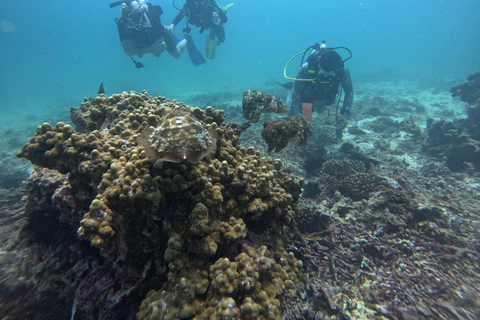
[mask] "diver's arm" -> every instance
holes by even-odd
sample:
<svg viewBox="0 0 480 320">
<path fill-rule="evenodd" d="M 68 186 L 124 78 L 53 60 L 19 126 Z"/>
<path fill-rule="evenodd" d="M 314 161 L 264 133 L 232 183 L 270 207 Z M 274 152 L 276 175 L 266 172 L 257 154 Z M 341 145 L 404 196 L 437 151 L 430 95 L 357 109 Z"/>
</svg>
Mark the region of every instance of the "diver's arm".
<svg viewBox="0 0 480 320">
<path fill-rule="evenodd" d="M 293 89 L 299 93 L 302 92 L 305 87 L 306 86 L 312 83 L 310 82 L 312 81 L 302 81 L 303 79 L 307 79 L 308 75 L 308 63 L 305 63 L 300 69 L 297 74 L 296 79 L 300 79 L 296 81 L 295 80 L 293 87 Z"/>
<path fill-rule="evenodd" d="M 354 95 L 353 86 L 349 70 L 346 68 L 344 68 L 342 80 L 342 85 L 344 92 L 345 90 L 345 95 L 342 109 L 346 109 L 350 110 L 352 106 L 354 98 Z"/>
<path fill-rule="evenodd" d="M 309 81 L 295 81 L 292 88 L 289 92 L 287 99 L 287 106 L 289 109 L 289 115 L 296 115 L 301 114 L 301 104 L 302 102 L 301 93 L 306 85 L 310 83 Z M 297 74 L 296 79 L 306 79 L 307 75 L 308 68 L 308 64 L 306 62 L 300 69 Z"/>
<path fill-rule="evenodd" d="M 169 27 L 166 28 L 170 29 L 167 31 L 171 31 L 184 17 L 185 16 L 184 11 L 186 9 L 182 9 L 174 19 Z"/>
<path fill-rule="evenodd" d="M 221 24 L 225 23 L 229 20 L 228 19 L 226 15 L 226 12 L 221 8 L 219 6 L 216 2 L 217 1 L 213 1 L 213 4 L 212 4 L 214 8 L 213 11 L 217 13 L 219 15 L 220 21 Z"/>
<path fill-rule="evenodd" d="M 149 3 L 148 4 L 149 9 L 148 12 L 154 18 L 158 18 L 158 20 L 163 13 L 163 9 L 158 5 L 153 5 Z"/>
</svg>

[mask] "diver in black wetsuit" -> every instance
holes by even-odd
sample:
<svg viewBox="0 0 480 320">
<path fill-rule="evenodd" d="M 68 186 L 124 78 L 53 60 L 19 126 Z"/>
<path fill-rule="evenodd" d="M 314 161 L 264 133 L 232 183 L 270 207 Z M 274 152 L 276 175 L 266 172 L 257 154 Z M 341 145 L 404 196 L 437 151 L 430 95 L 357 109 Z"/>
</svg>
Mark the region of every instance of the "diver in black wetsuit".
<svg viewBox="0 0 480 320">
<path fill-rule="evenodd" d="M 160 20 L 160 16 L 163 12 L 161 7 L 142 0 L 138 1 L 116 2 L 111 4 L 110 7 L 122 4 L 122 15 L 120 19 L 116 19 L 120 41 L 125 53 L 131 57 L 137 68 L 144 67 L 141 63 L 135 61 L 132 56 L 136 55 L 140 56 L 147 53 L 151 53 L 158 58 L 165 50 L 170 53 L 173 57 L 178 58 L 186 47 L 187 43 L 186 38 L 177 43 L 172 35 L 168 34 L 165 29 Z"/>
<path fill-rule="evenodd" d="M 306 63 L 299 70 L 295 81 L 287 99 L 287 104 L 290 115 L 303 114 L 308 120 L 312 120 L 312 114 L 315 107 L 323 107 L 333 104 L 339 92 L 340 84 L 345 92 L 345 95 L 339 117 L 337 119 L 337 136 L 341 137 L 341 133 L 347 123 L 354 97 L 353 88 L 349 70 L 344 66 L 344 62 L 339 54 L 333 50 L 326 49 L 325 44 L 321 44 L 312 53 L 308 58 Z"/>
<path fill-rule="evenodd" d="M 178 14 L 174 19 L 169 27 L 166 27 L 167 31 L 171 31 L 185 16 L 188 23 L 192 24 L 200 28 L 200 33 L 209 29 L 211 30 L 207 41 L 207 54 L 211 59 L 215 54 L 215 47 L 225 41 L 225 31 L 223 25 L 228 19 L 225 13 L 225 10 L 219 7 L 215 0 L 186 0 L 186 2 Z"/>
</svg>

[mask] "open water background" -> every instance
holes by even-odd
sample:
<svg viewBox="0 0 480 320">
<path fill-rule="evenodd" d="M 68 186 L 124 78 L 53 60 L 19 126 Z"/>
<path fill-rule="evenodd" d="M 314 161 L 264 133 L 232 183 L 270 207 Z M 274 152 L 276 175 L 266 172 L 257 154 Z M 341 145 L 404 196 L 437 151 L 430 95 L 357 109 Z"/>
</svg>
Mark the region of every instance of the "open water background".
<svg viewBox="0 0 480 320">
<path fill-rule="evenodd" d="M 0 109 L 3 114 L 38 114 L 67 111 L 70 106 L 78 106 L 86 96 L 96 96 L 99 84 L 103 81 L 107 95 L 127 90 L 146 90 L 152 95 L 162 95 L 180 100 L 192 95 L 216 92 L 238 92 L 240 98 L 245 89 L 258 89 L 274 80 L 283 82 L 283 70 L 286 63 L 293 55 L 322 40 L 326 40 L 329 46 L 345 46 L 351 49 L 354 55 L 348 62 L 354 81 L 396 81 L 402 79 L 418 81 L 424 84 L 443 82 L 463 82 L 468 74 L 480 70 L 478 55 L 480 48 L 480 0 L 366 0 L 362 1 L 342 0 L 321 1 L 317 0 L 237 0 L 228 11 L 229 20 L 225 25 L 227 41 L 217 48 L 217 57 L 198 68 L 191 63 L 186 52 L 178 60 L 165 53 L 159 58 L 147 54 L 141 60 L 147 67 L 137 70 L 120 46 L 114 18 L 120 16 L 120 7 L 111 9 L 107 0 L 64 0 L 60 1 L 0 0 Z M 177 13 L 171 1 L 151 0 L 163 7 L 162 24 L 169 25 Z M 203 52 L 208 31 L 201 35 L 194 26 L 192 34 L 197 45 Z M 294 60 L 288 74 L 294 77 L 300 60 Z M 173 30 L 177 36 L 181 36 L 184 21 Z M 228 4 L 231 0 L 218 0 L 220 7 Z M 185 2 L 178 0 L 174 3 L 180 8 Z"/>
</svg>

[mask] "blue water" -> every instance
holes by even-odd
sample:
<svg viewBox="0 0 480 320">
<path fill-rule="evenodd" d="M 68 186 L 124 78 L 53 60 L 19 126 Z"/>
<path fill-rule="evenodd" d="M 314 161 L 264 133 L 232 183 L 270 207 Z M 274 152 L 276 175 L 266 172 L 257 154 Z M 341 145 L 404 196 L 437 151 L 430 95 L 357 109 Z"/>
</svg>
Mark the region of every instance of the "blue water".
<svg viewBox="0 0 480 320">
<path fill-rule="evenodd" d="M 217 48 L 217 57 L 198 68 L 191 63 L 186 52 L 178 60 L 165 53 L 159 59 L 150 54 L 140 59 L 147 67 L 136 70 L 119 43 L 114 17 L 120 17 L 120 8 L 110 8 L 107 1 L 90 0 L 34 1 L 0 1 L 0 58 L 1 70 L 0 83 L 1 109 L 4 114 L 23 111 L 31 114 L 47 110 L 65 110 L 72 106 L 78 106 L 85 96 L 96 96 L 99 84 L 103 82 L 108 95 L 126 90 L 146 90 L 152 95 L 162 95 L 180 100 L 195 93 L 204 93 L 228 91 L 241 93 L 247 89 L 255 89 L 273 80 L 283 81 L 283 68 L 290 57 L 316 42 L 326 40 L 329 46 L 346 46 L 353 51 L 354 56 L 348 63 L 354 81 L 364 81 L 381 78 L 385 80 L 412 79 L 464 79 L 468 74 L 479 70 L 480 0 L 412 0 L 394 1 L 378 0 L 350 1 L 289 0 L 275 1 L 241 0 L 228 10 L 229 21 L 225 25 L 227 41 Z M 169 25 L 177 12 L 170 1 L 151 1 L 163 7 L 162 24 Z M 195 27 L 192 33 L 198 47 L 203 51 L 207 32 L 200 35 Z M 295 76 L 299 61 L 294 61 L 288 73 Z M 177 36 L 181 35 L 182 22 L 174 31 Z M 231 1 L 219 0 L 220 7 Z M 176 4 L 179 8 L 184 2 L 177 0 Z"/>
</svg>

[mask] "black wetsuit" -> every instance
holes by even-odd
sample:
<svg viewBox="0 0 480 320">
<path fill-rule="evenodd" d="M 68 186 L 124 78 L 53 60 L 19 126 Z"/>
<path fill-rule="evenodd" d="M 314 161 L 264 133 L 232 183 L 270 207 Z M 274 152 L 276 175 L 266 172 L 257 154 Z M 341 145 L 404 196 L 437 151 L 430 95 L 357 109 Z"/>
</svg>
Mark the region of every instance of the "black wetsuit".
<svg viewBox="0 0 480 320">
<path fill-rule="evenodd" d="M 297 79 L 315 79 L 315 81 L 295 81 L 293 86 L 289 93 L 287 100 L 287 105 L 289 109 L 289 114 L 294 115 L 302 113 L 301 103 L 313 103 L 319 100 L 325 101 L 325 105 L 330 105 L 334 103 L 339 91 L 340 84 L 345 92 L 345 96 L 343 102 L 343 109 L 350 109 L 352 105 L 354 97 L 353 88 L 349 70 L 345 67 L 329 72 L 325 72 L 320 66 L 312 74 L 308 63 L 305 63 L 298 72 Z"/>
<path fill-rule="evenodd" d="M 200 33 L 208 29 L 212 29 L 217 38 L 220 43 L 225 41 L 225 33 L 223 25 L 228 19 L 225 13 L 214 0 L 207 0 L 205 4 L 201 4 L 193 0 L 187 0 L 182 9 L 177 16 L 173 20 L 172 24 L 176 25 L 184 18 L 182 17 L 187 17 L 188 22 L 196 26 L 201 28 Z M 213 13 L 217 13 L 220 19 L 220 24 L 217 25 L 212 22 Z"/>
<path fill-rule="evenodd" d="M 151 27 L 144 27 L 139 30 L 135 29 L 124 15 L 119 19 L 116 20 L 119 34 L 120 41 L 131 40 L 139 47 L 149 47 L 157 40 L 165 41 L 166 51 L 171 52 L 176 51 L 176 45 L 172 38 L 166 34 L 165 29 L 160 20 L 160 15 L 164 12 L 160 6 L 147 3 L 148 7 L 148 11 L 146 13 L 151 23 Z"/>
</svg>

